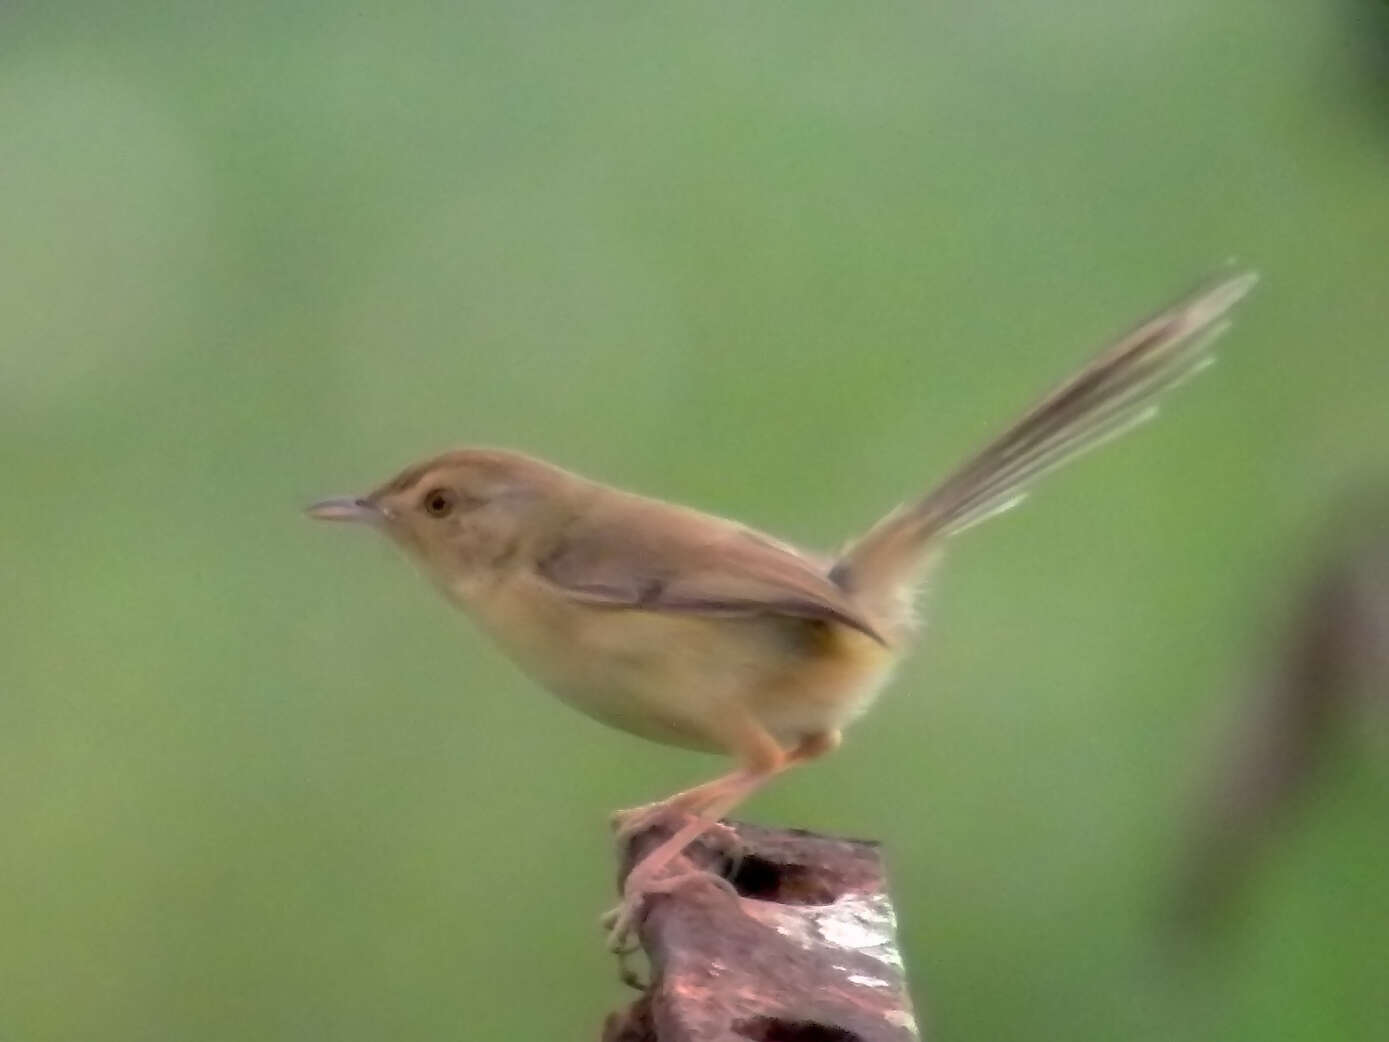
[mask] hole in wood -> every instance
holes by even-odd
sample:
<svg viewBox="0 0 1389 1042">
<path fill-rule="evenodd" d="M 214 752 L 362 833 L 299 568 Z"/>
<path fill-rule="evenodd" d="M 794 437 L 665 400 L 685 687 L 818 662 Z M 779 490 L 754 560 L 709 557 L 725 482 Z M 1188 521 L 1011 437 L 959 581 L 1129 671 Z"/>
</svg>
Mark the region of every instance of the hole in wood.
<svg viewBox="0 0 1389 1042">
<path fill-rule="evenodd" d="M 791 905 L 823 905 L 833 903 L 840 895 L 833 881 L 815 869 L 806 865 L 781 863 L 750 853 L 730 868 L 734 870 L 726 876 L 740 895 L 748 898 Z"/>
<path fill-rule="evenodd" d="M 754 1042 L 863 1042 L 862 1035 L 839 1027 L 808 1021 L 799 1021 L 774 1017 L 759 1017 L 737 1022 L 731 1028 L 735 1033 Z"/>
</svg>

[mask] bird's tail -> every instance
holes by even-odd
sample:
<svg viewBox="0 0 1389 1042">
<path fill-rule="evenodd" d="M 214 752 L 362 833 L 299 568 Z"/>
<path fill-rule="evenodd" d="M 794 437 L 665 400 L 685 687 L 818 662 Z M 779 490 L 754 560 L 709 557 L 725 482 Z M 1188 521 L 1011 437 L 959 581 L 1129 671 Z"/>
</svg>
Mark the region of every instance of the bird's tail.
<svg viewBox="0 0 1389 1042">
<path fill-rule="evenodd" d="M 1137 326 L 1042 400 L 921 499 L 897 508 L 844 550 L 832 573 L 837 582 L 856 593 L 880 619 L 906 618 L 921 570 L 939 542 L 1015 505 L 1039 477 L 1155 416 L 1159 397 L 1210 363 L 1209 346 L 1229 326 L 1228 312 L 1256 283 L 1254 272 L 1211 281 Z"/>
</svg>

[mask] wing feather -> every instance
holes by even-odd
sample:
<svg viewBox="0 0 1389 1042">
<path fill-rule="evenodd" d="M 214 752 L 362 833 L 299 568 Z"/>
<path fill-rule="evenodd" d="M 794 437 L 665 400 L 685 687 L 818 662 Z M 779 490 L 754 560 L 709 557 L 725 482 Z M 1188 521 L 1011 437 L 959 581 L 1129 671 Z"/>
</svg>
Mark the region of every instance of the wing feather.
<svg viewBox="0 0 1389 1042">
<path fill-rule="evenodd" d="M 608 509 L 589 513 L 566 528 L 551 549 L 536 563 L 536 574 L 572 600 L 618 609 L 731 617 L 768 615 L 839 622 L 885 644 L 885 640 L 846 592 L 828 577 L 828 566 L 760 533 L 721 519 L 644 498 L 624 495 Z"/>
</svg>

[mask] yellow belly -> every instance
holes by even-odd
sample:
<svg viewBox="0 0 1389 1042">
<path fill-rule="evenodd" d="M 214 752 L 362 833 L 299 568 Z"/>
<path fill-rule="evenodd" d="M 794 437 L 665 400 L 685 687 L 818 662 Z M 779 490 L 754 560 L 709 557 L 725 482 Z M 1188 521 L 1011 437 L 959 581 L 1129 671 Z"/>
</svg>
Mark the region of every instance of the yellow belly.
<svg viewBox="0 0 1389 1042">
<path fill-rule="evenodd" d="M 573 601 L 537 584 L 516 581 L 467 599 L 470 612 L 519 666 L 563 701 L 605 724 L 657 742 L 706 751 L 726 751 L 718 716 L 736 705 L 750 712 L 781 743 L 789 747 L 807 735 L 840 729 L 866 709 L 885 680 L 894 656 L 890 651 L 858 631 L 838 624 L 774 616 L 722 617 L 604 607 Z"/>
</svg>

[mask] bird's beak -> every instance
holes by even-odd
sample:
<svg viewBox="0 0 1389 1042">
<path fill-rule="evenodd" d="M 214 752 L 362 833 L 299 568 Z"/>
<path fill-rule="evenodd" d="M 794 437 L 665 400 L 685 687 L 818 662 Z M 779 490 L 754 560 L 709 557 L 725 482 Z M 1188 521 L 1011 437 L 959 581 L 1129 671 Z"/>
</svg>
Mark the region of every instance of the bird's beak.
<svg viewBox="0 0 1389 1042">
<path fill-rule="evenodd" d="M 344 497 L 324 500 L 308 506 L 305 512 L 309 517 L 319 520 L 356 522 L 377 525 L 386 520 L 383 511 L 371 501 L 362 498 Z"/>
</svg>

